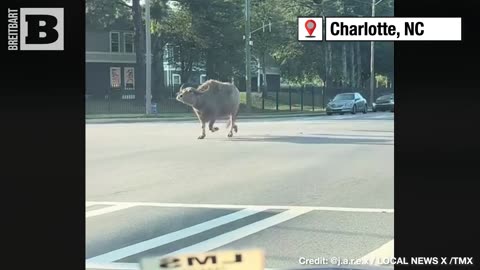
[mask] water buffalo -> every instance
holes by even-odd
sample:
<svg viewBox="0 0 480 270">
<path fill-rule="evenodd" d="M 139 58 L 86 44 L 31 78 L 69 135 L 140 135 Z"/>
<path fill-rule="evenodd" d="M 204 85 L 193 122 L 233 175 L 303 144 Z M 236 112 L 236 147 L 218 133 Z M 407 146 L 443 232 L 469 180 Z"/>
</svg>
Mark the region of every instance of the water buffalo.
<svg viewBox="0 0 480 270">
<path fill-rule="evenodd" d="M 198 139 L 204 139 L 206 135 L 205 132 L 205 126 L 208 121 L 210 131 L 214 132 L 219 130 L 219 128 L 214 126 L 215 121 L 219 118 L 225 117 L 229 117 L 229 121 L 227 127 L 229 130 L 228 137 L 233 137 L 233 130 L 236 134 L 238 128 L 235 122 L 237 117 L 240 103 L 240 93 L 236 86 L 230 83 L 222 82 L 215 80 L 208 80 L 196 88 L 194 87 L 186 87 L 182 85 L 177 95 L 176 99 L 181 102 L 192 107 L 201 124 L 202 132 Z"/>
</svg>

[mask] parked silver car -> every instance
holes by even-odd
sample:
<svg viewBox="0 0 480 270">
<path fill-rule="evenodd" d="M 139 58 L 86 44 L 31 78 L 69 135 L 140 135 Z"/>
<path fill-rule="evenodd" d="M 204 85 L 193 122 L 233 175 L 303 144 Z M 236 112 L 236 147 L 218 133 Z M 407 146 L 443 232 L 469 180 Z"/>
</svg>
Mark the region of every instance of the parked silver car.
<svg viewBox="0 0 480 270">
<path fill-rule="evenodd" d="M 368 109 L 368 105 L 366 100 L 360 93 L 356 92 L 350 93 L 343 93 L 336 95 L 334 99 L 330 101 L 327 105 L 326 112 L 328 116 L 334 113 L 344 114 L 345 112 L 354 114 L 360 112 L 367 113 Z"/>
</svg>

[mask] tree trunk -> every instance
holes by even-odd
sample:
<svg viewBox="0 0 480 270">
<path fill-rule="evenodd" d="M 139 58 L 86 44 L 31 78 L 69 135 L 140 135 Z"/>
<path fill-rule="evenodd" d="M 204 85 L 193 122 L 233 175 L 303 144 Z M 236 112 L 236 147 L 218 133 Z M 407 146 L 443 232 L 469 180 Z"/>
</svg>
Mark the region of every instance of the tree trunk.
<svg viewBox="0 0 480 270">
<path fill-rule="evenodd" d="M 333 81 L 332 75 L 333 65 L 332 44 L 327 42 L 327 61 L 328 65 L 327 74 L 327 86 L 331 86 L 329 83 Z"/>
<path fill-rule="evenodd" d="M 262 67 L 263 85 L 263 89 L 264 93 L 267 93 L 268 91 L 268 86 L 266 70 L 266 54 L 264 51 L 262 59 Z"/>
<path fill-rule="evenodd" d="M 187 83 L 186 68 L 186 58 L 184 54 L 185 53 L 184 49 L 180 46 L 179 53 L 178 51 L 180 62 L 180 77 L 181 81 L 180 82 L 181 84 L 186 83 Z"/>
<path fill-rule="evenodd" d="M 206 74 L 207 80 L 210 79 L 217 79 L 217 75 L 215 71 L 215 57 L 213 49 L 209 48 L 211 49 L 207 49 L 206 58 Z"/>
<path fill-rule="evenodd" d="M 350 43 L 350 64 L 350 85 L 353 87 L 357 87 L 355 77 L 356 77 L 355 62 L 355 47 L 354 43 Z"/>
<path fill-rule="evenodd" d="M 187 56 L 182 56 L 181 69 L 182 74 L 181 75 L 181 80 L 182 84 L 184 83 L 188 83 L 190 82 L 192 67 L 193 67 L 193 63 L 191 55 L 191 53 L 193 52 L 189 51 Z M 185 51 L 182 51 L 182 53 L 185 53 Z"/>
<path fill-rule="evenodd" d="M 323 73 L 321 77 L 323 78 L 324 87 L 330 86 L 328 84 L 328 80 L 329 80 L 327 75 L 328 71 L 328 51 L 327 44 L 325 43 L 323 48 L 324 62 L 324 68 Z"/>
<path fill-rule="evenodd" d="M 132 0 L 132 9 L 135 32 L 134 40 L 136 52 L 136 70 L 135 74 L 136 94 L 136 100 L 145 100 L 145 88 L 146 84 L 145 77 L 145 38 L 144 31 L 145 31 L 142 19 L 142 9 L 139 0 Z"/>
<path fill-rule="evenodd" d="M 343 86 L 348 86 L 349 84 L 349 80 L 347 62 L 347 43 L 343 43 L 342 46 L 342 78 Z"/>
<path fill-rule="evenodd" d="M 152 76 L 154 79 L 152 86 L 152 93 L 154 100 L 158 100 L 162 94 L 165 88 L 164 79 L 164 67 L 163 63 L 164 59 L 163 60 L 164 54 L 164 44 L 162 41 L 161 37 L 157 37 L 155 40 L 153 54 L 153 63 L 154 76 Z"/>
<path fill-rule="evenodd" d="M 361 51 L 360 42 L 356 42 L 356 56 L 357 64 L 356 62 L 357 73 L 356 71 L 357 77 L 357 87 L 363 87 L 362 82 L 362 75 L 361 77 L 362 71 L 362 56 Z"/>
</svg>

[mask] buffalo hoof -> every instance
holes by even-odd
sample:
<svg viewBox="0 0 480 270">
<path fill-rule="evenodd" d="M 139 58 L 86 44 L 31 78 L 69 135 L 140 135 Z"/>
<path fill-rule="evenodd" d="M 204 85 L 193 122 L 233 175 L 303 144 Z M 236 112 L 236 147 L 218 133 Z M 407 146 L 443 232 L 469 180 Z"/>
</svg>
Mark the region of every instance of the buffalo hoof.
<svg viewBox="0 0 480 270">
<path fill-rule="evenodd" d="M 219 130 L 219 128 L 217 127 L 212 128 L 214 129 L 210 129 L 211 132 L 215 132 Z"/>
<path fill-rule="evenodd" d="M 230 133 L 229 132 L 227 136 L 229 137 L 232 137 L 233 135 L 233 133 L 231 132 Z"/>
<path fill-rule="evenodd" d="M 235 133 L 239 132 L 238 131 L 238 129 L 237 125 L 233 125 L 235 126 L 233 128 Z"/>
<path fill-rule="evenodd" d="M 199 136 L 198 139 L 204 139 L 205 137 L 205 135 L 203 134 Z"/>
</svg>

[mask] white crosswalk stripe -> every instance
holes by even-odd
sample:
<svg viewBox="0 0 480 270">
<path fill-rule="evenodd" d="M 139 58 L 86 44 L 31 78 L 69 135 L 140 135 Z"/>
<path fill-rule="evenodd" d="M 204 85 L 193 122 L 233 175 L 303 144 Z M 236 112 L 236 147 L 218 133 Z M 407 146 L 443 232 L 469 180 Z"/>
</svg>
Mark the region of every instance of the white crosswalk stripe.
<svg viewBox="0 0 480 270">
<path fill-rule="evenodd" d="M 86 214 L 86 218 L 94 217 L 95 216 L 102 215 L 108 213 L 125 209 L 132 207 L 132 205 L 114 205 L 112 206 L 106 207 L 95 210 L 87 211 Z M 91 204 L 90 206 L 92 206 Z"/>
<path fill-rule="evenodd" d="M 300 216 L 315 211 L 366 213 L 393 213 L 393 209 L 356 208 L 334 207 L 285 206 L 239 205 L 185 204 L 118 202 L 86 202 L 87 206 L 102 205 L 107 205 L 103 208 L 89 211 L 86 212 L 86 218 L 106 215 L 133 207 L 139 208 L 143 207 L 174 208 L 182 208 L 213 209 L 211 208 L 237 210 L 237 211 L 182 229 L 144 241 L 126 246 L 86 259 L 86 269 L 91 270 L 104 270 L 108 269 L 117 270 L 138 270 L 140 266 L 136 263 L 119 262 L 119 260 L 183 239 L 262 212 L 268 210 L 280 211 L 280 212 L 259 220 L 242 226 L 210 238 L 170 252 L 162 256 L 169 256 L 177 254 L 207 252 L 219 248 L 228 244 Z M 393 241 L 392 241 L 373 251 L 366 252 L 362 259 L 366 260 L 377 255 L 386 256 L 393 252 Z"/>
<path fill-rule="evenodd" d="M 224 216 L 187 228 L 164 235 L 145 241 L 113 251 L 88 259 L 87 262 L 92 263 L 112 262 L 132 255 L 179 240 L 205 231 L 234 221 L 255 214 L 266 209 L 245 209 L 240 211 Z"/>
<path fill-rule="evenodd" d="M 250 235 L 265 229 L 286 221 L 304 214 L 309 212 L 312 210 L 304 209 L 292 209 L 273 216 L 251 224 L 238 229 L 218 236 L 210 239 L 185 248 L 176 251 L 166 255 L 167 256 L 178 254 L 189 253 L 206 252 L 222 246 Z"/>
</svg>

